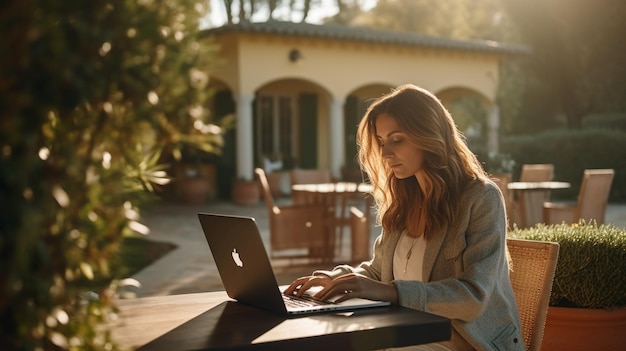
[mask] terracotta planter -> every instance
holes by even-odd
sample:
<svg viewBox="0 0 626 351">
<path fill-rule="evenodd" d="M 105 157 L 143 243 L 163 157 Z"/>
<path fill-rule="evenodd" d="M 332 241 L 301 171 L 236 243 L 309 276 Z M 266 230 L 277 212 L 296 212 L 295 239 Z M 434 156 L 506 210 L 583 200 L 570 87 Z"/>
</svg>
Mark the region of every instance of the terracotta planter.
<svg viewBox="0 0 626 351">
<path fill-rule="evenodd" d="M 233 183 L 232 198 L 233 202 L 238 205 L 254 205 L 259 202 L 260 194 L 260 187 L 257 181 L 242 181 L 238 180 Z"/>
<path fill-rule="evenodd" d="M 214 190 L 210 183 L 206 179 L 202 178 L 190 178 L 179 181 L 179 195 L 183 201 L 189 204 L 198 205 L 207 203 L 210 199 L 214 198 Z"/>
<path fill-rule="evenodd" d="M 177 164 L 174 169 L 174 183 L 176 191 L 176 195 L 185 202 L 191 204 L 204 204 L 216 197 L 216 169 L 214 165 L 210 164 Z"/>
<path fill-rule="evenodd" d="M 605 351 L 616 350 L 624 350 L 626 343 L 626 308 L 611 310 L 576 308 L 556 307 L 550 306 L 548 311 L 541 351 L 556 351 L 601 350 Z"/>
</svg>

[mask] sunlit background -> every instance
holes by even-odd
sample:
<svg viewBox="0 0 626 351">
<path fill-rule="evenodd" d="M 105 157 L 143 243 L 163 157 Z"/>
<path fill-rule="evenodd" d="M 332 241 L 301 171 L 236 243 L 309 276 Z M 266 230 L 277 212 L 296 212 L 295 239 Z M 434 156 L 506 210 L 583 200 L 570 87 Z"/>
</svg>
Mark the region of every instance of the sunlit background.
<svg viewBox="0 0 626 351">
<path fill-rule="evenodd" d="M 325 18 L 335 15 L 338 11 L 337 4 L 337 0 L 314 0 L 310 11 L 307 17 L 307 23 L 321 24 Z M 217 27 L 223 25 L 226 21 L 224 0 L 210 0 L 211 12 L 208 16 L 202 19 L 201 26 L 207 28 Z M 275 11 L 276 18 L 281 20 L 297 22 L 302 19 L 302 15 L 288 11 L 286 3 L 281 3 Z M 268 17 L 268 13 L 267 8 L 261 5 L 261 7 L 257 13 L 252 16 L 253 21 L 265 21 Z M 363 11 L 367 11 L 376 5 L 377 0 L 359 0 L 358 3 Z M 238 8 L 238 0 L 233 0 L 233 8 Z M 298 3 L 302 6 L 302 1 Z"/>
</svg>

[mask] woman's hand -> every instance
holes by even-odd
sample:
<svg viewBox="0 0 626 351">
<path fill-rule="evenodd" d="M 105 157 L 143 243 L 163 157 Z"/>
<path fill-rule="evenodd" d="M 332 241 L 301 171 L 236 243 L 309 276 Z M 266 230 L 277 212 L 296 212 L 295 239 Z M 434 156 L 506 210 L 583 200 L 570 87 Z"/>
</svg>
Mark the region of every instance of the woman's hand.
<svg viewBox="0 0 626 351">
<path fill-rule="evenodd" d="M 289 295 L 301 296 L 308 290 L 313 287 L 319 286 L 324 287 L 330 284 L 331 280 L 328 276 L 324 275 L 314 275 L 310 276 L 301 277 L 292 282 L 290 286 L 285 289 L 284 294 Z"/>
<path fill-rule="evenodd" d="M 353 298 L 363 298 L 381 301 L 389 301 L 397 305 L 398 299 L 397 289 L 393 283 L 383 283 L 369 278 L 360 274 L 352 273 L 332 279 L 325 275 L 321 275 L 302 277 L 297 279 L 285 290 L 285 294 L 292 294 L 296 292 L 295 296 L 300 296 L 311 287 L 320 286 L 324 288 L 313 296 L 322 300 L 328 300 L 340 295 L 341 297 L 335 301 L 340 302 Z"/>
</svg>

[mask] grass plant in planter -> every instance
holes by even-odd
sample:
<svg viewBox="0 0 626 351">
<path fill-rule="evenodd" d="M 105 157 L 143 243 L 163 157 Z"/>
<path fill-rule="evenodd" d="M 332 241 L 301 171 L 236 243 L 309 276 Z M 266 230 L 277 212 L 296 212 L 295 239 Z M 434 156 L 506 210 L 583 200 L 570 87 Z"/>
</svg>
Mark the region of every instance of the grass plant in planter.
<svg viewBox="0 0 626 351">
<path fill-rule="evenodd" d="M 553 285 L 543 341 L 542 350 L 556 351 L 561 350 L 622 350 L 626 342 L 626 265 L 626 230 L 612 225 L 598 225 L 594 222 L 589 223 L 581 222 L 576 224 L 544 225 L 540 224 L 528 229 L 516 229 L 509 232 L 509 236 L 516 238 L 543 241 L 559 242 L 560 246 L 559 256 Z"/>
</svg>

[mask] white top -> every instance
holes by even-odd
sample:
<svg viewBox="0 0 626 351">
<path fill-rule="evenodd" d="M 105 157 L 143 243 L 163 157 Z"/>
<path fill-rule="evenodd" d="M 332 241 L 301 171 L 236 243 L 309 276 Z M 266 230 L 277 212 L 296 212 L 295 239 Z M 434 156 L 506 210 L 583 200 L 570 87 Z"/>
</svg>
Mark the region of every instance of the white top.
<svg viewBox="0 0 626 351">
<path fill-rule="evenodd" d="M 426 244 L 426 241 L 423 234 L 422 236 L 416 238 L 409 236 L 405 230 L 396 246 L 393 261 L 393 272 L 395 280 L 412 280 L 423 281 L 423 261 Z"/>
</svg>

